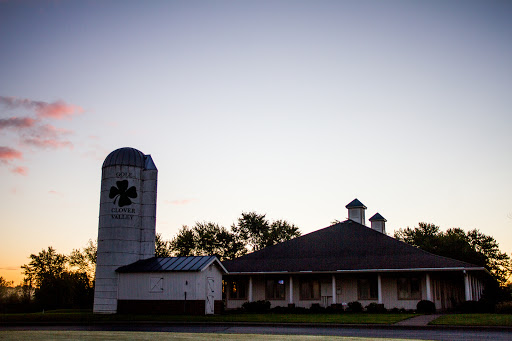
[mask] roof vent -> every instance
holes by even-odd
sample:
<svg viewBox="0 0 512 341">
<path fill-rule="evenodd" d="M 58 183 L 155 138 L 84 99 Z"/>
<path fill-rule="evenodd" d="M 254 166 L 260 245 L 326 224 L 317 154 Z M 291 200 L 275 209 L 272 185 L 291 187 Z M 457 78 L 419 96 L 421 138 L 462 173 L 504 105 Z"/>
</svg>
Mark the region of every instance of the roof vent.
<svg viewBox="0 0 512 341">
<path fill-rule="evenodd" d="M 363 204 L 356 198 L 345 207 L 348 209 L 348 219 L 352 220 L 360 224 L 365 225 L 365 211 L 367 207 Z"/>
<path fill-rule="evenodd" d="M 385 222 L 387 221 L 383 216 L 378 213 L 374 214 L 369 220 L 371 223 L 371 227 L 372 229 L 384 234 L 386 234 L 385 229 Z"/>
</svg>

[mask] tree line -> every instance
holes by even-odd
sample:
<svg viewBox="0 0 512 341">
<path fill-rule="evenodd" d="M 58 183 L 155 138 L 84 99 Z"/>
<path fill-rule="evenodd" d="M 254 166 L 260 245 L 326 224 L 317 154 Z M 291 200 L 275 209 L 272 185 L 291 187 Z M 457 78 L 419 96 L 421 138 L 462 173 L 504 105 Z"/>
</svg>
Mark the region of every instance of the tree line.
<svg viewBox="0 0 512 341">
<path fill-rule="evenodd" d="M 5 310 L 8 305 L 29 306 L 33 309 L 76 308 L 92 308 L 97 247 L 96 242 L 89 241 L 85 247 L 73 250 L 69 255 L 59 254 L 52 246 L 29 256 L 30 262 L 21 267 L 25 278 L 20 286 L 13 287 L 13 283 L 0 278 L 0 312 Z M 222 260 L 234 259 L 248 253 L 300 236 L 301 232 L 298 227 L 284 220 L 269 221 L 265 215 L 254 212 L 244 212 L 229 229 L 213 222 L 197 222 L 191 227 L 183 226 L 171 240 L 164 240 L 160 234 L 156 234 L 155 247 L 155 256 L 160 257 L 204 255 L 216 255 Z M 512 300 L 512 286 L 510 282 L 512 271 L 512 262 L 510 257 L 499 249 L 497 241 L 475 229 L 467 232 L 459 228 L 453 228 L 443 231 L 436 225 L 427 223 L 419 223 L 417 227 L 400 229 L 395 232 L 394 238 L 437 255 L 448 257 L 485 267 L 493 277 L 488 286 L 486 298 L 495 301 Z"/>
<path fill-rule="evenodd" d="M 86 246 L 81 249 L 75 249 L 68 255 L 60 254 L 51 246 L 41 251 L 37 254 L 31 254 L 29 263 L 21 266 L 24 275 L 23 284 L 12 288 L 13 283 L 0 276 L 0 312 L 4 311 L 10 306 L 23 307 L 23 310 L 34 310 L 64 308 L 92 308 L 94 293 L 94 281 L 97 251 L 97 242 L 89 241 Z M 284 220 L 269 221 L 264 214 L 254 212 L 243 213 L 234 225 L 229 229 L 212 222 L 198 222 L 193 227 L 183 226 L 172 240 L 164 240 L 160 234 L 156 234 L 155 247 L 155 256 L 160 257 L 202 255 L 217 255 L 221 260 L 232 259 L 253 251 L 287 240 L 300 236 L 300 231 L 298 227 Z"/>
<path fill-rule="evenodd" d="M 196 222 L 193 227 L 184 226 L 180 229 L 175 237 L 169 241 L 164 240 L 160 234 L 156 234 L 156 257 L 206 255 L 217 255 L 220 260 L 234 259 L 248 253 L 300 236 L 301 232 L 297 226 L 284 220 L 269 221 L 264 214 L 259 214 L 255 212 L 244 212 L 238 219 L 229 229 L 212 222 Z"/>
<path fill-rule="evenodd" d="M 501 286 L 505 286 L 511 277 L 512 271 L 512 265 L 511 258 L 504 252 L 500 251 L 498 242 L 492 237 L 486 235 L 475 229 L 466 232 L 460 228 L 451 228 L 443 232 L 440 227 L 429 223 L 419 222 L 418 227 L 401 229 L 395 231 L 394 236 L 397 239 L 417 247 L 434 254 L 466 262 L 486 268 L 495 280 Z"/>
</svg>

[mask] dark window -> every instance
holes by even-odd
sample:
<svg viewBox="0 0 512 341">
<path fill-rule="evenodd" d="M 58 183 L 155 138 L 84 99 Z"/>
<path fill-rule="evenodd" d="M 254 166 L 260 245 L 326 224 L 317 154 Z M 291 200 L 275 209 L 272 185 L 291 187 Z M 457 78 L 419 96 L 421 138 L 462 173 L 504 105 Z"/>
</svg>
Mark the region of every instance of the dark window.
<svg viewBox="0 0 512 341">
<path fill-rule="evenodd" d="M 247 280 L 243 279 L 234 279 L 228 281 L 228 286 L 229 298 L 234 299 L 247 299 L 247 289 L 248 285 Z"/>
<path fill-rule="evenodd" d="M 278 300 L 285 299 L 285 283 L 284 279 L 267 279 L 266 282 L 266 299 L 271 300 Z"/>
<path fill-rule="evenodd" d="M 319 300 L 320 298 L 320 284 L 318 280 L 302 280 L 300 284 L 300 299 L 303 300 Z"/>
<path fill-rule="evenodd" d="M 397 298 L 402 300 L 413 299 L 421 299 L 421 291 L 420 280 L 417 278 L 411 278 L 405 277 L 407 278 L 399 278 L 397 281 Z"/>
<path fill-rule="evenodd" d="M 373 300 L 378 299 L 378 290 L 377 277 L 368 277 L 370 278 L 366 278 L 358 279 L 358 299 L 363 300 Z"/>
</svg>

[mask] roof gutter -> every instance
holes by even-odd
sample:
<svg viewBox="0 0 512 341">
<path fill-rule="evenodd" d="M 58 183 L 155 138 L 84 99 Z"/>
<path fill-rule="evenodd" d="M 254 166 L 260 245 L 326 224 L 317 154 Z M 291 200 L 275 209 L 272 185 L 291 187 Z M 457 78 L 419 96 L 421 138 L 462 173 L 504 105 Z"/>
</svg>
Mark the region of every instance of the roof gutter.
<svg viewBox="0 0 512 341">
<path fill-rule="evenodd" d="M 232 275 L 257 275 L 270 274 L 268 275 L 277 274 L 328 274 L 351 273 L 383 272 L 423 272 L 427 271 L 431 272 L 454 271 L 482 271 L 489 272 L 483 267 L 453 267 L 449 268 L 419 268 L 397 269 L 367 269 L 347 270 L 325 271 L 278 271 L 244 272 L 234 272 L 232 271 L 227 274 Z"/>
</svg>

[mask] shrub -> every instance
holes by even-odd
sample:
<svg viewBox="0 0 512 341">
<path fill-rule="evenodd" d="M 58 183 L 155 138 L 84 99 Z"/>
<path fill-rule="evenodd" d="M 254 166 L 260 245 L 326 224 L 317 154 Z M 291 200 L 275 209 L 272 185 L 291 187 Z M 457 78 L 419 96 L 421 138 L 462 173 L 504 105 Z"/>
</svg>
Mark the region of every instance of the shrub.
<svg viewBox="0 0 512 341">
<path fill-rule="evenodd" d="M 496 305 L 496 312 L 502 314 L 512 314 L 512 301 L 507 301 L 509 302 L 501 302 Z"/>
<path fill-rule="evenodd" d="M 494 309 L 493 305 L 488 303 L 485 301 L 465 301 L 460 304 L 457 308 L 458 311 L 464 313 L 483 313 L 492 312 Z"/>
<path fill-rule="evenodd" d="M 258 300 L 260 301 L 246 302 L 242 305 L 243 309 L 248 312 L 260 313 L 269 311 L 270 309 L 271 304 L 269 301 L 263 300 Z"/>
<path fill-rule="evenodd" d="M 422 313 L 427 314 L 435 313 L 436 310 L 434 302 L 427 300 L 422 300 L 418 302 L 417 307 L 416 309 L 418 313 Z"/>
<path fill-rule="evenodd" d="M 384 307 L 384 304 L 380 304 L 376 303 L 372 302 L 374 303 L 371 303 L 365 307 L 367 312 L 370 313 L 384 313 L 388 310 Z"/>
<path fill-rule="evenodd" d="M 319 303 L 313 303 L 312 305 L 311 303 L 310 312 L 313 313 L 321 313 L 325 312 L 326 309 L 323 307 L 321 307 Z"/>
<path fill-rule="evenodd" d="M 355 302 L 349 302 L 348 305 L 348 311 L 353 312 L 361 312 L 363 311 L 363 307 L 361 303 L 357 301 L 353 301 Z"/>
</svg>

